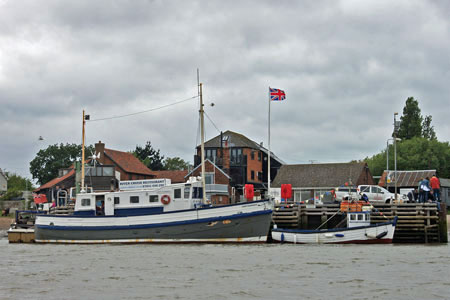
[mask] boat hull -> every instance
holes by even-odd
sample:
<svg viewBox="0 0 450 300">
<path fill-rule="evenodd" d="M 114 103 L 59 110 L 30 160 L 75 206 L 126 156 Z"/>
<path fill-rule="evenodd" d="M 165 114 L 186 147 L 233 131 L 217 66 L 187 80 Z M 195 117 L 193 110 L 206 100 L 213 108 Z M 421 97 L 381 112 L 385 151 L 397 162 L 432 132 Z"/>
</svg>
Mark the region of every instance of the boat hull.
<svg viewBox="0 0 450 300">
<path fill-rule="evenodd" d="M 375 244 L 392 243 L 393 237 L 395 230 L 395 222 L 387 222 L 389 223 L 384 223 L 367 226 L 351 228 L 345 228 L 337 230 L 325 230 L 321 231 L 305 230 L 274 229 L 271 234 L 274 241 L 298 244 Z"/>
<path fill-rule="evenodd" d="M 158 215 L 120 218 L 97 217 L 91 218 L 84 218 L 41 216 L 36 220 L 35 242 L 42 243 L 193 243 L 197 242 L 202 243 L 260 243 L 266 241 L 271 221 L 271 210 L 264 206 L 235 206 L 230 209 L 224 208 L 214 208 Z"/>
</svg>

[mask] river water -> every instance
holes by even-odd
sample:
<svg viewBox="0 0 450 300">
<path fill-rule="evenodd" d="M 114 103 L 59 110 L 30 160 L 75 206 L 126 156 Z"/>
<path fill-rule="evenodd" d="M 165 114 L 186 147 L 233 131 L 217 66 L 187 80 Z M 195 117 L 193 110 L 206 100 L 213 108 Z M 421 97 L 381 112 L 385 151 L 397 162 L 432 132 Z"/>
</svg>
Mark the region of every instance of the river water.
<svg viewBox="0 0 450 300">
<path fill-rule="evenodd" d="M 61 245 L 9 244 L 4 232 L 0 232 L 0 299 L 202 299 L 450 299 L 450 248 L 449 244 L 429 245 L 407 245 L 403 244 L 387 245 L 298 245 L 276 244 L 248 245 L 153 245 L 149 244 L 135 245 Z"/>
</svg>

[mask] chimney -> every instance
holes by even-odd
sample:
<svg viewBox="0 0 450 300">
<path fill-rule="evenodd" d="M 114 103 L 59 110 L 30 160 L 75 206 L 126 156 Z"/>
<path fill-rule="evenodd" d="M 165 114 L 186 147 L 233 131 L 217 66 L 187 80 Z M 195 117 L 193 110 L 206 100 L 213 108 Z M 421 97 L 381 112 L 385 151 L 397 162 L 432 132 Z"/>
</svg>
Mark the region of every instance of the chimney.
<svg viewBox="0 0 450 300">
<path fill-rule="evenodd" d="M 102 164 L 104 164 L 105 158 L 104 159 L 104 154 L 105 144 L 100 141 L 99 142 L 95 144 L 95 154 L 101 153 L 100 154 L 100 156 L 98 160 L 97 161 Z"/>
</svg>

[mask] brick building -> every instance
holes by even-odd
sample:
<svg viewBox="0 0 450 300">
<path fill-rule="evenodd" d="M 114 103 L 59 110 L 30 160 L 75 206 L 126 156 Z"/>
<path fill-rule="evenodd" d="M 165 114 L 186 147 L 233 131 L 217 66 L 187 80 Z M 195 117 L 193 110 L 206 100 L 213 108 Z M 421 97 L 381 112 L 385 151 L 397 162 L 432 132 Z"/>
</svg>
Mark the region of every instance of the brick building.
<svg viewBox="0 0 450 300">
<path fill-rule="evenodd" d="M 267 188 L 267 181 L 268 173 L 267 162 L 268 150 L 259 144 L 249 139 L 243 135 L 232 131 L 227 131 L 205 142 L 205 159 L 209 160 L 231 178 L 230 184 L 235 190 L 235 195 L 242 198 L 244 184 L 253 184 L 255 189 L 255 196 L 260 196 L 266 192 Z M 271 181 L 274 179 L 279 169 L 283 163 L 278 157 L 271 153 Z M 197 154 L 194 158 L 194 167 L 200 165 L 200 145 L 197 148 Z"/>
<path fill-rule="evenodd" d="M 235 203 L 235 201 L 232 193 L 232 189 L 230 185 L 231 178 L 221 169 L 209 160 L 209 159 L 205 159 L 205 179 L 206 197 L 210 200 L 212 204 L 217 205 L 222 205 L 226 204 Z M 185 180 L 188 180 L 190 176 L 201 177 L 201 165 L 196 165 L 198 166 L 185 176 Z"/>
</svg>

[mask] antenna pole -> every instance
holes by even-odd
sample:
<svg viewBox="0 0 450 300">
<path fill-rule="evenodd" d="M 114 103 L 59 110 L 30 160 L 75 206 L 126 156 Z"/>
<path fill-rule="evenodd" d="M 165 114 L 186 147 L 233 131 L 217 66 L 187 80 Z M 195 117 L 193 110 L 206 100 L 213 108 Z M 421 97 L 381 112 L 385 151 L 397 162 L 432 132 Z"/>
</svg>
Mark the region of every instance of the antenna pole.
<svg viewBox="0 0 450 300">
<path fill-rule="evenodd" d="M 84 187 L 85 181 L 85 141 L 85 112 L 83 109 L 82 131 L 82 148 L 81 175 L 81 192 L 83 192 L 85 191 Z"/>
<path fill-rule="evenodd" d="M 204 152 L 204 112 L 203 105 L 204 107 L 202 96 L 202 83 L 199 83 L 199 87 L 200 105 L 200 111 L 201 133 L 201 167 L 203 195 L 202 196 L 204 205 L 206 202 L 206 193 L 205 174 L 205 164 L 204 157 L 205 159 Z"/>
<path fill-rule="evenodd" d="M 268 176 L 267 180 L 268 190 L 268 196 L 269 200 L 271 198 L 270 193 L 271 188 L 270 184 L 271 180 L 270 163 L 271 154 L 270 139 L 270 107 L 271 103 L 270 92 L 270 88 L 269 86 L 268 101 L 269 99 L 268 114 L 268 157 L 267 161 L 268 165 Z"/>
</svg>

